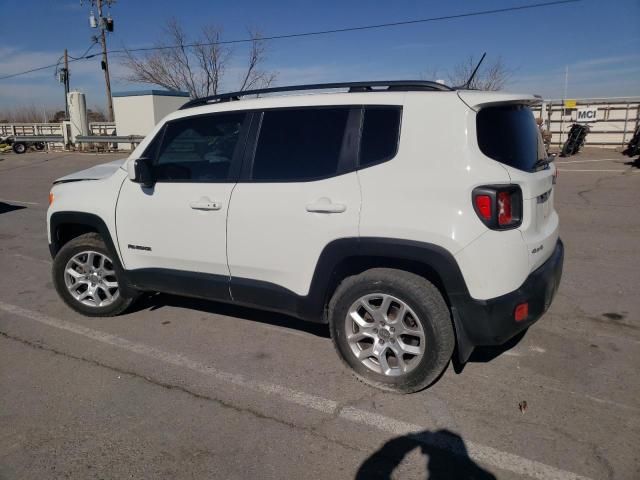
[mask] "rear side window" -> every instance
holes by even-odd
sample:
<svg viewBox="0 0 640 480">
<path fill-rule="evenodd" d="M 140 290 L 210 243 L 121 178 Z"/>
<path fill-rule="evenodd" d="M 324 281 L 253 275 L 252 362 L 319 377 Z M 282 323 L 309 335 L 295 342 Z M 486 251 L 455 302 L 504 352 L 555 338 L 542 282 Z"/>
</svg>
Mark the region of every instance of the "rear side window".
<svg viewBox="0 0 640 480">
<path fill-rule="evenodd" d="M 262 181 L 290 181 L 309 180 L 329 177 L 337 173 L 344 144 L 349 108 L 316 108 L 310 109 L 275 110 L 264 112 L 253 164 L 252 179 Z"/>
<path fill-rule="evenodd" d="M 539 130 L 532 112 L 528 107 L 521 105 L 505 106 L 486 107 L 479 111 L 476 118 L 478 144 L 481 151 L 487 156 L 499 162 L 524 171 L 533 171 L 537 161 L 547 157 Z"/>
<path fill-rule="evenodd" d="M 245 117 L 245 113 L 235 113 L 193 117 L 174 121 L 168 123 L 157 155 L 153 166 L 155 177 L 158 181 L 174 181 L 211 182 L 228 180 L 235 151 L 237 147 L 241 129 Z"/>
<path fill-rule="evenodd" d="M 366 167 L 389 160 L 395 156 L 397 151 L 399 138 L 402 108 L 398 107 L 375 107 L 365 107 L 360 148 L 360 158 L 359 163 L 361 167 Z"/>
</svg>

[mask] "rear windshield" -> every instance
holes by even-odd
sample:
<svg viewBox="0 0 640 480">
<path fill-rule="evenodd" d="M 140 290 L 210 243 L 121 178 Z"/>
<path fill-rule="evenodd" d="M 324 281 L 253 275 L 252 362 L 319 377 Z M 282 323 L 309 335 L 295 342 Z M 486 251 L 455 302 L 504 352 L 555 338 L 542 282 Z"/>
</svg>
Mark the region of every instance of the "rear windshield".
<svg viewBox="0 0 640 480">
<path fill-rule="evenodd" d="M 524 171 L 533 171 L 537 161 L 547 157 L 540 133 L 532 112 L 527 106 L 519 105 L 484 107 L 477 115 L 477 133 L 479 148 L 485 155 L 499 162 Z"/>
</svg>

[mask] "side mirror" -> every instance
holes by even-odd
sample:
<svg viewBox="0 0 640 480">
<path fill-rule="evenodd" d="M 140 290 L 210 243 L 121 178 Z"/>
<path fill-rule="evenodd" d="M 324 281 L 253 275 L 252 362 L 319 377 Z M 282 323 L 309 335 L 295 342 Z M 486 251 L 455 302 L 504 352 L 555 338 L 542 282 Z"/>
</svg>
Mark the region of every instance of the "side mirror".
<svg viewBox="0 0 640 480">
<path fill-rule="evenodd" d="M 155 182 L 151 168 L 150 159 L 146 158 L 140 158 L 135 160 L 128 165 L 128 175 L 130 180 L 146 188 L 150 188 L 154 186 Z"/>
</svg>

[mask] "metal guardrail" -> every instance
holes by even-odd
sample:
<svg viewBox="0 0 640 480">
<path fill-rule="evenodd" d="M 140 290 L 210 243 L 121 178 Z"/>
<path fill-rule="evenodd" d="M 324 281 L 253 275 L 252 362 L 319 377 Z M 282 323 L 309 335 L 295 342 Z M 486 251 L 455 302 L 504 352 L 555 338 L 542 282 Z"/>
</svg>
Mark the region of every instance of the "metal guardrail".
<svg viewBox="0 0 640 480">
<path fill-rule="evenodd" d="M 146 137 L 137 135 L 125 136 L 99 135 L 92 136 L 76 136 L 76 142 L 83 143 L 139 143 Z"/>
<path fill-rule="evenodd" d="M 28 136 L 17 136 L 13 137 L 14 141 L 17 142 L 34 143 L 43 142 L 58 143 L 62 143 L 64 139 L 62 135 L 30 135 Z"/>
<path fill-rule="evenodd" d="M 76 136 L 76 143 L 139 143 L 146 137 L 137 135 L 127 136 L 98 135 L 92 136 Z M 63 142 L 63 135 L 31 135 L 29 136 L 17 136 L 13 137 L 15 142 L 25 142 L 29 143 L 44 142 L 59 143 Z"/>
<path fill-rule="evenodd" d="M 0 123 L 0 136 L 26 136 L 49 135 L 61 135 L 63 130 L 63 122 L 57 122 L 55 123 L 20 123 L 8 124 Z M 115 131 L 115 123 L 111 122 L 89 122 L 89 133 L 99 135 L 108 135 Z"/>
<path fill-rule="evenodd" d="M 65 147 L 65 138 L 63 134 L 63 123 L 24 123 L 22 124 L 0 124 L 0 136 L 7 136 L 12 137 L 15 142 L 25 143 L 29 145 L 37 143 L 46 143 L 50 148 L 53 144 L 58 147 Z M 112 122 L 89 122 L 89 135 L 77 136 L 74 143 L 79 144 L 106 144 L 107 148 L 109 144 L 121 144 L 120 148 L 129 146 L 134 147 L 141 143 L 145 137 L 140 135 L 120 136 L 112 135 L 115 131 L 115 124 Z"/>
</svg>

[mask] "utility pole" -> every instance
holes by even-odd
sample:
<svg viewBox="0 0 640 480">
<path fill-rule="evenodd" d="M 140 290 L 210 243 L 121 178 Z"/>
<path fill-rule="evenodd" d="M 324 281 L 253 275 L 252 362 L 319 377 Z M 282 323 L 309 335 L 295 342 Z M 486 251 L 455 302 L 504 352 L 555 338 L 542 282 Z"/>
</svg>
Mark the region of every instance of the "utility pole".
<svg viewBox="0 0 640 480">
<path fill-rule="evenodd" d="M 102 49 L 102 60 L 101 65 L 104 72 L 106 86 L 107 108 L 107 121 L 114 121 L 113 105 L 112 101 L 110 80 L 107 51 L 106 36 L 105 31 L 107 27 L 105 18 L 103 17 L 102 8 L 103 0 L 96 0 L 96 4 L 98 13 L 100 33 L 100 38 Z"/>
<path fill-rule="evenodd" d="M 69 121 L 69 109 L 68 100 L 69 88 L 70 82 L 69 84 L 69 79 L 70 73 L 69 75 L 68 55 L 68 51 L 65 47 L 64 54 L 64 62 L 63 79 L 65 95 L 65 120 Z"/>
</svg>

